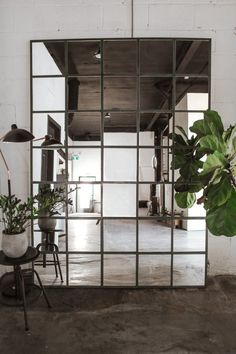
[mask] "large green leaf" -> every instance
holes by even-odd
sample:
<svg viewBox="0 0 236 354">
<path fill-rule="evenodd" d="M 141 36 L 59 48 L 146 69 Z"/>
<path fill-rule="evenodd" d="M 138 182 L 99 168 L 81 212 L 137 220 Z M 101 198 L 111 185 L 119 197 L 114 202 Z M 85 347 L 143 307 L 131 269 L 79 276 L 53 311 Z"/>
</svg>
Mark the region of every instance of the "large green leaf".
<svg viewBox="0 0 236 354">
<path fill-rule="evenodd" d="M 203 170 L 200 175 L 204 175 L 214 171 L 215 169 L 220 168 L 224 169 L 228 164 L 228 162 L 222 153 L 215 151 L 214 153 L 209 155 L 203 165 Z"/>
<path fill-rule="evenodd" d="M 175 194 L 175 198 L 177 205 L 181 208 L 191 208 L 194 204 L 196 200 L 196 196 L 195 193 L 183 192 L 179 193 L 177 193 Z"/>
<path fill-rule="evenodd" d="M 234 190 L 231 194 L 231 196 L 226 203 L 222 205 L 219 207 L 215 207 L 207 211 L 206 220 L 208 229 L 209 229 L 212 234 L 218 236 L 223 235 L 231 237 L 236 235 L 236 191 Z"/>
<path fill-rule="evenodd" d="M 196 134 L 200 137 L 211 134 L 211 131 L 208 125 L 203 119 L 199 120 L 196 120 L 193 125 L 194 126 L 190 127 L 190 131 Z"/>
<path fill-rule="evenodd" d="M 222 138 L 218 138 L 217 136 L 213 135 L 207 135 L 201 138 L 200 138 L 199 142 L 201 147 L 206 149 L 208 150 L 206 151 L 213 152 L 216 150 L 217 150 L 222 153 L 225 153 L 226 151 L 226 145 L 223 140 Z"/>
<path fill-rule="evenodd" d="M 188 136 L 184 129 L 180 126 L 176 126 L 177 129 L 182 133 L 184 137 L 188 140 Z"/>
<path fill-rule="evenodd" d="M 207 198 L 210 203 L 210 206 L 208 202 L 208 207 L 211 207 L 220 206 L 226 203 L 226 201 L 230 198 L 232 193 L 234 189 L 230 181 L 229 176 L 225 175 L 220 181 L 219 183 L 210 186 L 209 191 L 207 194 Z"/>
<path fill-rule="evenodd" d="M 224 127 L 221 118 L 217 112 L 212 110 L 208 110 L 204 112 L 204 120 L 205 122 L 208 126 L 210 130 L 213 135 L 222 136 L 222 135 L 224 131 Z"/>
<path fill-rule="evenodd" d="M 228 136 L 227 147 L 227 153 L 229 156 L 230 157 L 234 156 L 236 152 L 236 124 L 235 127 L 231 129 L 231 132 L 229 138 Z"/>
</svg>

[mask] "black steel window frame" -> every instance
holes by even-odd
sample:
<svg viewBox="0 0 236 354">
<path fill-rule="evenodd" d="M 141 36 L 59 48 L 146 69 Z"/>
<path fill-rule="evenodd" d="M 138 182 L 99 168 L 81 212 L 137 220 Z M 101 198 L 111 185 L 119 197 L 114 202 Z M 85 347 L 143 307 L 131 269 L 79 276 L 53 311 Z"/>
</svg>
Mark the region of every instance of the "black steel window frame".
<svg viewBox="0 0 236 354">
<path fill-rule="evenodd" d="M 154 183 L 158 185 L 164 183 L 151 181 L 143 182 L 139 182 L 139 153 L 140 149 L 167 149 L 171 151 L 170 154 L 173 158 L 174 148 L 170 146 L 153 146 L 139 145 L 139 137 L 140 117 L 141 113 L 168 113 L 172 115 L 173 119 L 173 132 L 175 132 L 175 114 L 179 112 L 197 113 L 202 113 L 202 110 L 175 110 L 176 90 L 176 78 L 182 78 L 186 75 L 191 78 L 204 78 L 208 79 L 208 108 L 210 108 L 211 96 L 211 38 L 193 38 L 144 37 L 140 38 L 111 38 L 55 39 L 42 39 L 30 41 L 30 107 L 31 115 L 30 124 L 31 132 L 33 132 L 33 115 L 39 113 L 63 113 L 65 121 L 65 145 L 62 147 L 65 151 L 67 157 L 66 162 L 66 175 L 68 175 L 68 148 L 92 148 L 101 149 L 101 181 L 89 183 L 101 185 L 101 194 L 100 251 L 69 251 L 68 246 L 68 220 L 97 220 L 97 217 L 69 217 L 68 212 L 68 208 L 66 208 L 65 217 L 57 216 L 56 219 L 61 219 L 65 220 L 66 241 L 66 247 L 65 251 L 59 251 L 60 254 L 66 256 L 66 282 L 60 285 L 48 285 L 48 287 L 61 288 L 61 287 L 80 288 L 161 288 L 204 288 L 207 283 L 208 251 L 208 232 L 207 227 L 205 233 L 205 251 L 174 251 L 174 223 L 176 219 L 181 220 L 205 220 L 205 217 L 186 217 L 182 216 L 177 218 L 174 215 L 174 170 L 171 171 L 172 177 L 171 182 L 163 182 L 166 184 L 170 184 L 172 189 L 171 212 L 171 216 L 139 216 L 139 185 Z M 112 112 L 112 109 L 104 109 L 104 76 L 109 77 L 136 77 L 137 83 L 136 87 L 137 103 L 136 110 L 121 110 L 118 112 L 136 112 L 136 124 L 137 144 L 132 146 L 130 145 L 104 145 L 103 135 L 104 131 L 104 115 L 107 111 Z M 103 45 L 105 41 L 131 41 L 137 41 L 137 75 L 108 75 L 103 73 Z M 101 145 L 68 145 L 68 122 L 67 117 L 70 112 L 101 112 Z M 68 70 L 68 43 L 78 42 L 93 41 L 100 42 L 101 52 L 101 68 L 100 75 L 69 75 Z M 68 77 L 100 77 L 101 99 L 101 110 L 68 110 L 68 104 L 67 100 L 68 92 Z M 171 74 L 140 75 L 140 43 L 142 40 L 155 41 L 172 41 L 172 60 L 173 66 Z M 107 217 L 103 215 L 103 186 L 106 184 L 130 184 L 136 185 L 136 216 L 132 217 Z M 208 72 L 206 75 L 188 74 L 177 74 L 175 66 L 176 60 L 176 41 L 208 41 Z M 136 181 L 104 181 L 104 148 L 118 149 L 121 148 L 136 149 L 137 155 L 137 160 Z M 172 109 L 168 110 L 142 110 L 140 106 L 140 77 L 168 77 L 172 79 Z M 60 75 L 33 75 L 33 44 L 40 42 L 44 43 L 51 42 L 59 42 L 64 43 L 65 53 L 65 73 Z M 65 78 L 65 110 L 40 110 L 34 111 L 33 106 L 33 80 L 36 78 L 53 78 L 51 77 Z M 139 220 L 150 220 L 150 219 L 171 221 L 171 247 L 170 251 L 164 252 L 147 252 L 139 251 Z M 131 252 L 113 251 L 104 251 L 104 220 L 115 220 L 113 219 L 122 220 L 127 219 L 136 221 L 136 250 Z M 136 268 L 135 285 L 104 285 L 104 255 L 118 255 L 135 255 L 136 259 L 135 266 Z M 101 259 L 100 276 L 100 285 L 73 285 L 69 283 L 69 254 L 74 255 L 100 255 Z M 170 255 L 171 259 L 170 276 L 170 285 L 143 285 L 139 284 L 139 255 Z M 174 255 L 205 255 L 205 261 L 204 284 L 196 285 L 175 285 L 173 281 L 174 261 Z M 34 181 L 33 176 L 33 150 L 43 148 L 35 145 L 31 142 L 30 155 L 30 165 L 31 195 L 33 195 L 33 186 L 42 183 L 58 184 L 62 185 L 62 183 L 57 181 Z M 77 182 L 66 180 L 64 184 L 67 191 L 69 185 L 87 183 L 89 182 Z M 34 245 L 34 232 L 36 232 L 32 224 L 31 233 L 31 241 Z"/>
</svg>

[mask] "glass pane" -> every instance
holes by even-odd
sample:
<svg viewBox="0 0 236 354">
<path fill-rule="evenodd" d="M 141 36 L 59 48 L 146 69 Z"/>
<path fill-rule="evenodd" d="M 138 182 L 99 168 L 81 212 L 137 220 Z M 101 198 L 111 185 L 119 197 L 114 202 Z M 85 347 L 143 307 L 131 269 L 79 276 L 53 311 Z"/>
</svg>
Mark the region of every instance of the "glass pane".
<svg viewBox="0 0 236 354">
<path fill-rule="evenodd" d="M 99 57 L 100 49 L 100 41 L 78 41 L 74 42 L 68 42 L 68 71 L 70 75 L 100 75 L 100 70 L 101 58 Z"/>
<path fill-rule="evenodd" d="M 100 251 L 100 226 L 96 220 L 74 220 L 68 219 L 68 247 L 69 251 L 75 251 L 84 252 L 82 251 L 91 252 Z"/>
<path fill-rule="evenodd" d="M 105 147 L 104 152 L 104 181 L 136 181 L 136 171 L 137 149 L 120 149 L 114 148 L 110 149 Z"/>
<path fill-rule="evenodd" d="M 65 219 L 57 219 L 53 218 L 54 221 L 55 219 L 55 229 L 47 232 L 41 230 L 40 228 L 47 228 L 49 224 L 48 225 L 48 220 L 47 218 L 43 219 L 44 218 L 36 220 L 35 219 L 34 226 L 34 247 L 37 247 L 40 243 L 41 245 L 40 250 L 44 252 L 48 252 L 57 251 L 57 247 L 60 253 L 66 250 L 66 234 Z"/>
<path fill-rule="evenodd" d="M 206 227 L 205 220 L 193 219 L 189 219 L 185 220 L 175 219 L 174 226 L 175 226 L 174 231 L 174 251 L 182 252 L 195 251 L 200 252 L 205 251 L 206 235 Z"/>
<path fill-rule="evenodd" d="M 124 217 L 132 217 L 136 216 L 136 185 L 130 184 L 104 184 L 103 189 L 103 215 L 106 216 L 117 217 L 115 216 Z"/>
<path fill-rule="evenodd" d="M 60 264 L 61 271 L 63 280 L 63 283 L 61 280 L 59 272 L 58 272 L 57 276 L 56 274 L 54 264 L 54 258 L 52 253 L 46 255 L 46 267 L 43 267 L 43 254 L 42 252 L 34 263 L 34 268 L 38 273 L 43 284 L 43 285 L 50 286 L 65 286 L 66 284 L 66 255 L 62 254 L 59 254 L 58 257 Z"/>
<path fill-rule="evenodd" d="M 117 74 L 135 75 L 137 71 L 137 44 L 136 40 L 124 40 L 120 41 L 116 40 L 110 40 L 108 41 L 104 41 L 104 73 L 107 74 L 119 75 Z"/>
<path fill-rule="evenodd" d="M 203 205 L 204 204 L 197 204 L 197 200 L 203 195 L 203 191 L 199 191 L 201 192 L 196 193 L 196 201 L 194 205 L 190 208 L 186 209 L 182 208 L 179 207 L 174 198 L 174 213 L 176 217 L 199 217 L 204 218 L 206 215 L 206 211 Z M 177 183 L 179 184 L 175 184 L 175 188 L 176 188 L 180 191 L 186 191 L 186 187 L 192 186 L 192 184 L 190 183 L 186 185 L 184 185 Z M 199 222 L 199 226 L 201 224 L 200 220 Z M 205 224 L 203 223 L 201 226 L 202 226 Z M 173 192 L 176 193 L 176 192 L 177 191 Z"/>
<path fill-rule="evenodd" d="M 124 219 L 122 220 L 112 219 L 110 220 L 104 220 L 104 251 L 113 251 L 117 252 L 126 251 L 136 251 L 136 221 L 131 219 Z"/>
<path fill-rule="evenodd" d="M 68 78 L 68 109 L 71 110 L 101 110 L 101 97 L 100 78 L 90 77 L 80 77 L 76 78 Z"/>
<path fill-rule="evenodd" d="M 203 286 L 205 278 L 205 255 L 197 255 L 192 254 L 190 255 L 187 254 L 183 255 L 174 255 L 173 262 L 173 286 Z"/>
<path fill-rule="evenodd" d="M 104 109 L 109 110 L 123 110 L 130 109 L 135 110 L 137 107 L 137 97 L 136 78 L 118 77 L 104 77 Z"/>
<path fill-rule="evenodd" d="M 100 130 L 101 120 L 101 112 L 75 112 L 73 113 L 68 113 L 68 145 L 101 145 L 101 134 Z"/>
<path fill-rule="evenodd" d="M 167 110 L 171 109 L 172 105 L 172 78 L 163 78 L 152 77 L 148 78 L 140 78 L 140 102 L 142 110 Z"/>
<path fill-rule="evenodd" d="M 69 285 L 76 285 L 99 286 L 101 282 L 100 280 L 101 276 L 101 268 L 100 255 L 83 255 L 69 254 Z"/>
<path fill-rule="evenodd" d="M 154 183 L 145 183 L 143 184 L 139 184 L 139 216 L 162 216 L 166 218 L 171 217 L 172 207 L 171 199 L 172 193 L 172 185 L 169 183 L 156 184 Z"/>
<path fill-rule="evenodd" d="M 37 201 L 35 207 L 37 208 L 39 204 L 46 205 L 46 211 L 50 213 L 50 219 L 54 219 L 56 223 L 55 227 L 61 232 L 64 228 L 62 221 L 58 221 L 64 217 L 65 217 L 66 209 L 65 200 L 66 202 L 66 188 L 65 184 L 61 183 L 46 183 L 37 183 L 33 184 L 33 195 L 37 195 Z M 52 194 L 57 196 L 57 198 L 60 197 L 64 201 L 53 203 L 48 203 L 51 198 Z M 34 226 L 35 230 L 39 230 L 38 223 L 37 221 Z M 46 217 L 43 212 L 40 217 Z M 70 196 L 67 197 L 70 198 Z"/>
<path fill-rule="evenodd" d="M 33 134 L 35 137 L 37 139 L 45 137 L 47 135 L 55 139 L 63 145 L 65 144 L 65 115 L 62 113 L 49 113 L 51 114 L 43 113 L 38 113 L 33 115 Z M 33 145 L 36 146 L 41 146 L 41 145 L 44 141 L 45 140 L 41 140 L 35 141 L 33 139 Z"/>
<path fill-rule="evenodd" d="M 57 42 L 37 42 L 32 44 L 32 63 L 33 75 L 64 75 L 65 71 L 65 46 L 64 42 L 60 42 L 56 41 Z"/>
<path fill-rule="evenodd" d="M 139 220 L 139 251 L 144 252 L 171 252 L 171 222 L 167 220 L 162 220 L 150 219 L 148 220 Z"/>
<path fill-rule="evenodd" d="M 35 148 L 37 149 L 33 149 L 33 157 L 32 161 L 33 173 L 33 181 L 46 181 L 53 182 L 51 181 L 63 182 L 66 180 L 65 169 L 66 160 L 65 149 L 39 149 Z"/>
<path fill-rule="evenodd" d="M 194 123 L 197 120 L 203 119 L 204 117 L 204 113 L 202 112 L 190 112 L 184 111 L 186 112 L 177 112 L 175 113 L 175 133 L 180 134 L 181 134 L 178 128 L 176 128 L 178 126 L 182 127 L 190 139 L 193 134 L 195 136 L 196 134 L 191 132 L 189 129 Z"/>
<path fill-rule="evenodd" d="M 134 112 L 106 112 L 104 115 L 104 145 L 137 145 L 136 113 Z"/>
<path fill-rule="evenodd" d="M 52 111 L 65 110 L 65 78 L 57 78 L 54 77 L 50 78 L 33 78 L 33 111 Z"/>
<path fill-rule="evenodd" d="M 172 114 L 162 113 L 152 112 L 154 113 L 140 113 L 140 126 L 139 141 L 139 145 L 148 146 L 167 146 L 171 145 L 171 141 L 168 136 L 172 132 L 173 128 L 173 119 Z"/>
<path fill-rule="evenodd" d="M 89 181 L 89 179 L 93 182 L 101 180 L 101 149 L 97 148 L 69 148 L 68 151 L 68 163 L 69 181 L 73 181 L 78 182 L 85 178 L 86 181 Z"/>
<path fill-rule="evenodd" d="M 195 40 L 191 41 L 188 40 L 184 41 L 176 41 L 176 72 L 179 74 L 191 74 L 208 75 L 208 65 L 210 46 L 210 42 L 205 40 Z"/>
<path fill-rule="evenodd" d="M 135 286 L 136 261 L 136 257 L 133 255 L 111 255 L 104 255 L 104 286 Z"/>
<path fill-rule="evenodd" d="M 161 149 L 147 148 L 139 148 L 139 182 L 162 182 L 166 181 L 168 182 L 172 180 L 172 171 L 171 166 L 172 154 L 170 149 L 165 148 Z"/>
<path fill-rule="evenodd" d="M 164 183 L 160 184 L 151 183 L 147 184 L 139 184 L 139 216 L 159 216 L 170 217 L 172 210 L 172 205 L 171 201 L 172 195 L 172 185 L 168 183 Z"/>
<path fill-rule="evenodd" d="M 93 179 L 89 177 L 82 177 L 80 182 L 92 182 L 88 183 L 74 184 L 69 186 L 69 195 L 72 200 L 73 204 L 69 208 L 68 213 L 69 211 L 69 217 L 94 217 L 92 218 L 100 217 L 101 209 L 101 186 L 97 184 L 93 184 Z"/>
<path fill-rule="evenodd" d="M 204 110 L 208 109 L 209 104 L 208 99 L 208 79 L 204 78 L 192 78 L 185 76 L 186 77 L 176 79 L 176 97 L 175 110 Z"/>
<path fill-rule="evenodd" d="M 173 68 L 173 41 L 148 40 L 140 40 L 140 75 L 165 74 L 172 74 Z"/>
<path fill-rule="evenodd" d="M 156 285 L 163 286 L 170 286 L 171 261 L 171 255 L 139 255 L 139 285 L 146 286 Z"/>
</svg>

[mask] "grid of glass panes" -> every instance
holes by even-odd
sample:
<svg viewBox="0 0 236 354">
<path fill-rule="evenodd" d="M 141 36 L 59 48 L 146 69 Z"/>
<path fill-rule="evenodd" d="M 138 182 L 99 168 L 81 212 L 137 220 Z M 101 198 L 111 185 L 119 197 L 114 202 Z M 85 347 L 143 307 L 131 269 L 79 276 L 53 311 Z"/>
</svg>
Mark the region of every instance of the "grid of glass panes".
<svg viewBox="0 0 236 354">
<path fill-rule="evenodd" d="M 74 204 L 62 208 L 59 214 L 54 216 L 57 221 L 53 240 L 58 245 L 64 284 L 56 277 L 52 266 L 44 268 L 36 264 L 45 285 L 147 287 L 204 286 L 206 274 L 207 241 L 203 209 L 198 206 L 189 211 L 179 209 L 174 200 L 174 185 L 179 173 L 171 168 L 173 149 L 169 134 L 176 131 L 176 126 L 180 125 L 189 133 L 189 127 L 197 119 L 202 119 L 203 111 L 209 107 L 210 77 L 210 40 L 170 39 L 153 39 L 107 39 L 51 41 L 32 41 L 32 101 L 32 131 L 36 138 L 49 134 L 60 140 L 62 144 L 49 149 L 42 148 L 40 140 L 32 143 L 32 194 L 38 193 L 41 186 L 46 185 L 52 188 L 62 187 Z M 33 229 L 33 243 L 36 247 L 45 236 L 36 223 Z M 52 260 L 52 255 L 47 255 L 48 259 Z"/>
</svg>

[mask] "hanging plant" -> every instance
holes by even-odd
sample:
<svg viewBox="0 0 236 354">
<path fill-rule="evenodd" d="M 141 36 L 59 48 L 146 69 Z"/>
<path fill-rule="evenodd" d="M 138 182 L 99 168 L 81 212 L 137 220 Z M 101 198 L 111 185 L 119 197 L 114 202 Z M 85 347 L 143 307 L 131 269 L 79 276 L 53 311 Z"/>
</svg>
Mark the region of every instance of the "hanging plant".
<svg viewBox="0 0 236 354">
<path fill-rule="evenodd" d="M 236 125 L 232 126 L 225 130 L 220 116 L 216 111 L 208 110 L 204 112 L 204 119 L 198 120 L 189 128 L 193 134 L 190 139 L 182 127 L 176 127 L 180 132 L 180 134 L 174 133 L 169 135 L 173 142 L 173 149 L 174 157 L 172 167 L 179 172 L 179 177 L 175 183 L 175 199 L 178 206 L 182 208 L 190 208 L 196 203 L 203 204 L 206 211 L 206 219 L 207 227 L 213 235 L 236 236 Z M 197 201 L 196 193 L 202 191 L 202 195 Z"/>
</svg>

